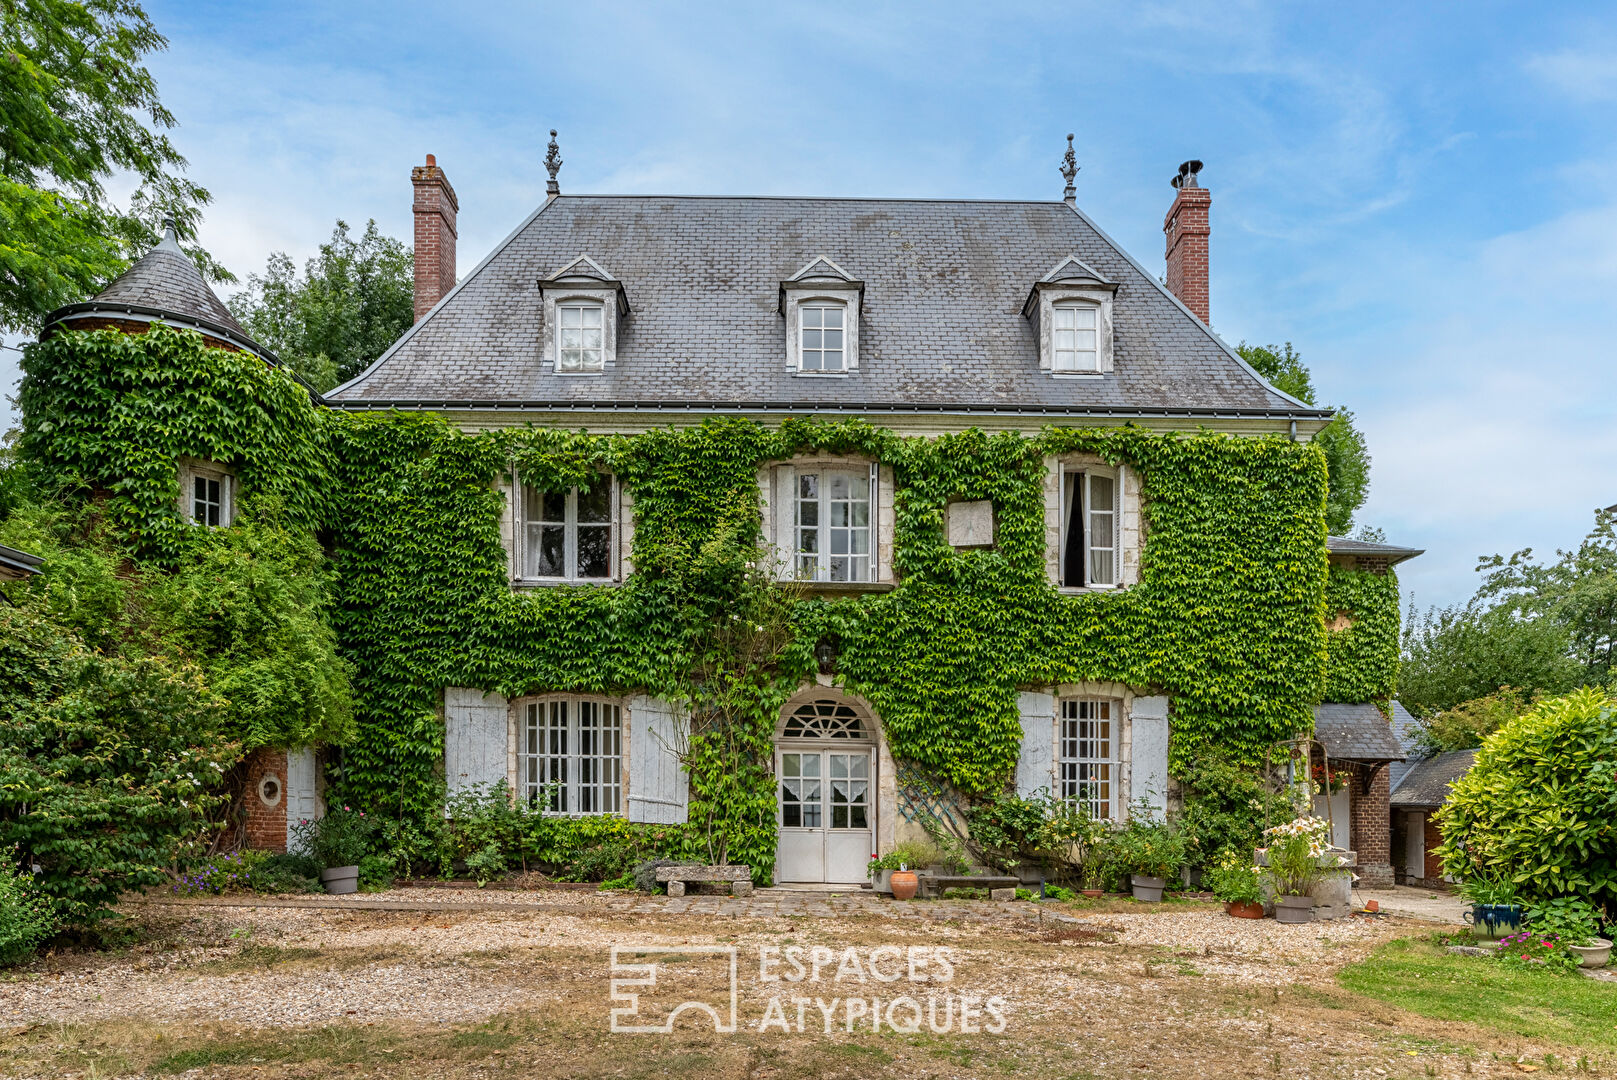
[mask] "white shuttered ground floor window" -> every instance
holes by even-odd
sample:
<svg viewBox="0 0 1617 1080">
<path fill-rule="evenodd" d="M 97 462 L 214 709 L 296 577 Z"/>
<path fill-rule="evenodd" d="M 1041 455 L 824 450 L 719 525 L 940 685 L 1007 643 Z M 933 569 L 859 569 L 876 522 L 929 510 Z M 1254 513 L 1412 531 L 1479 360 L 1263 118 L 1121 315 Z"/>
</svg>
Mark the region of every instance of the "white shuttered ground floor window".
<svg viewBox="0 0 1617 1080">
<path fill-rule="evenodd" d="M 578 815 L 622 813 L 623 807 L 623 710 L 617 702 L 593 697 L 567 695 L 547 697 L 522 703 L 518 715 L 518 796 L 555 813 Z"/>
<path fill-rule="evenodd" d="M 1061 798 L 1085 805 L 1094 820 L 1111 820 L 1118 815 L 1116 780 L 1116 718 L 1119 711 L 1112 700 L 1095 698 L 1065 698 L 1060 701 L 1059 728 L 1059 761 Z"/>
</svg>

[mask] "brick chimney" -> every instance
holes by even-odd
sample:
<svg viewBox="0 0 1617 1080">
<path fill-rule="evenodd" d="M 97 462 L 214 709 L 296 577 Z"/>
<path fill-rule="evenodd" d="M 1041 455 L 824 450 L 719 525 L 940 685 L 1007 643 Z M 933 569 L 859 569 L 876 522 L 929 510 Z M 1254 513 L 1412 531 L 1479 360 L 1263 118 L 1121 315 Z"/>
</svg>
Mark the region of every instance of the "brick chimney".
<svg viewBox="0 0 1617 1080">
<path fill-rule="evenodd" d="M 1210 226 L 1209 217 L 1211 193 L 1199 185 L 1199 172 L 1203 166 L 1202 162 L 1193 160 L 1182 164 L 1171 182 L 1178 192 L 1164 222 L 1166 242 L 1166 285 L 1204 323 L 1210 323 L 1208 263 Z"/>
<path fill-rule="evenodd" d="M 412 168 L 412 182 L 414 190 L 414 320 L 419 321 L 456 284 L 456 225 L 458 201 L 446 175 L 437 165 L 433 154 L 427 154 L 425 165 Z"/>
</svg>

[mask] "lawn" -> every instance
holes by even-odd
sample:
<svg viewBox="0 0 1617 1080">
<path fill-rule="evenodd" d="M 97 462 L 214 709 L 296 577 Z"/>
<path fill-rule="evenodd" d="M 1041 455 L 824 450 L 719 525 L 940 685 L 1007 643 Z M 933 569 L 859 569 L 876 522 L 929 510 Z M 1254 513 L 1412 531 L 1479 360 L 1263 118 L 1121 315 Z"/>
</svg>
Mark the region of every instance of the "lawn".
<svg viewBox="0 0 1617 1080">
<path fill-rule="evenodd" d="M 1463 1021 L 1510 1034 L 1603 1052 L 1617 1052 L 1617 984 L 1508 966 L 1490 958 L 1454 955 L 1429 940 L 1406 938 L 1385 943 L 1365 959 L 1342 969 L 1337 980 L 1346 989 L 1432 1019 Z"/>
</svg>

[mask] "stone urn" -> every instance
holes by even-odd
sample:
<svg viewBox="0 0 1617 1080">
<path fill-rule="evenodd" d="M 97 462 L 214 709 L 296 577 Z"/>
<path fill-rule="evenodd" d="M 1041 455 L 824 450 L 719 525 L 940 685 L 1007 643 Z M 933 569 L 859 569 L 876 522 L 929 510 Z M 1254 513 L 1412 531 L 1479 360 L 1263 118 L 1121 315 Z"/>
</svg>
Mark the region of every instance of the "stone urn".
<svg viewBox="0 0 1617 1080">
<path fill-rule="evenodd" d="M 1310 895 L 1280 895 L 1274 899 L 1275 916 L 1277 921 L 1284 924 L 1300 924 L 1314 921 L 1314 897 Z"/>
<path fill-rule="evenodd" d="M 358 882 L 359 870 L 357 864 L 348 866 L 328 868 L 320 872 L 320 880 L 328 894 L 339 895 L 352 894 L 358 892 Z"/>
<path fill-rule="evenodd" d="M 1131 886 L 1134 899 L 1144 902 L 1160 902 L 1166 883 L 1165 879 L 1141 875 L 1131 875 Z"/>
<path fill-rule="evenodd" d="M 1265 908 L 1261 902 L 1226 902 L 1224 906 L 1227 914 L 1233 917 L 1245 919 L 1261 919 L 1265 917 Z"/>
<path fill-rule="evenodd" d="M 1579 958 L 1580 966 L 1586 968 L 1601 968 L 1606 966 L 1609 962 L 1613 944 L 1610 940 L 1596 937 L 1589 946 L 1568 946 L 1569 951 Z"/>
<path fill-rule="evenodd" d="M 890 872 L 889 884 L 894 899 L 900 901 L 907 901 L 913 899 L 918 888 L 919 880 L 916 872 L 906 869 L 901 869 Z"/>
</svg>

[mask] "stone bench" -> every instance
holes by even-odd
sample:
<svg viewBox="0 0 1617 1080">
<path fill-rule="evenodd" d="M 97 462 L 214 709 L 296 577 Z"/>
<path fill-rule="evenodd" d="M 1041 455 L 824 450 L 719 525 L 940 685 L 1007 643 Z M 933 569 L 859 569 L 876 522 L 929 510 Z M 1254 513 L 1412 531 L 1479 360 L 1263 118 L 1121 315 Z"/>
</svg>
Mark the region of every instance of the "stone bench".
<svg viewBox="0 0 1617 1080">
<path fill-rule="evenodd" d="M 729 882 L 732 897 L 744 897 L 752 895 L 753 889 L 750 874 L 750 867 L 743 865 L 692 865 L 660 867 L 656 871 L 656 881 L 666 884 L 669 897 L 685 896 L 687 883 L 704 882 Z"/>
<path fill-rule="evenodd" d="M 947 888 L 972 888 L 988 890 L 991 899 L 1014 899 L 1014 890 L 1022 885 L 1018 878 L 1010 876 L 961 875 L 940 875 L 922 871 L 917 875 L 920 884 L 919 891 L 922 896 L 940 899 Z M 1010 895 L 1004 895 L 1004 890 L 1010 890 Z"/>
</svg>

